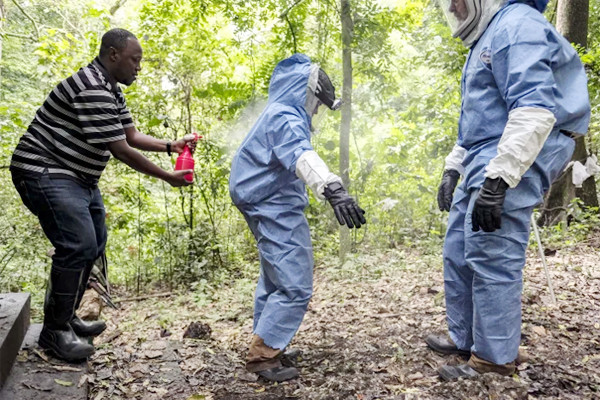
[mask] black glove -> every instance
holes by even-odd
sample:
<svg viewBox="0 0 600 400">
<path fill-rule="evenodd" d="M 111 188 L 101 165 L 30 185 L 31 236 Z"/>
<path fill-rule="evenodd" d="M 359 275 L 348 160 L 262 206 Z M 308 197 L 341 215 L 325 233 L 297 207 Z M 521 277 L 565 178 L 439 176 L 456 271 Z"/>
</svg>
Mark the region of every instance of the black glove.
<svg viewBox="0 0 600 400">
<path fill-rule="evenodd" d="M 346 224 L 350 228 L 359 228 L 367 222 L 364 217 L 365 211 L 361 209 L 353 198 L 349 196 L 347 192 L 339 182 L 334 182 L 327 185 L 324 190 L 324 197 L 328 200 L 332 207 L 340 225 Z"/>
<path fill-rule="evenodd" d="M 440 211 L 450 211 L 454 191 L 457 185 L 460 175 L 458 171 L 452 169 L 448 169 L 444 171 L 440 185 L 438 189 L 437 198 L 438 204 Z"/>
<path fill-rule="evenodd" d="M 501 228 L 501 215 L 506 192 L 508 185 L 502 178 L 496 178 L 494 179 L 486 178 L 473 207 L 472 216 L 472 231 L 479 231 L 481 227 L 484 232 L 491 232 Z"/>
</svg>

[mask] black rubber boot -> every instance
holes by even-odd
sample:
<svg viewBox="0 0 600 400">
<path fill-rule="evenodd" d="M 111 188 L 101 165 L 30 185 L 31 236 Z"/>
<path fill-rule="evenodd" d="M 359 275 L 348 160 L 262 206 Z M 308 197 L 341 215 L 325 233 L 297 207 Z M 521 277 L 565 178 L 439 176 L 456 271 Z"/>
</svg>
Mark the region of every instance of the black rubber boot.
<svg viewBox="0 0 600 400">
<path fill-rule="evenodd" d="M 74 314 L 73 319 L 69 322 L 75 334 L 81 337 L 95 337 L 102 333 L 106 328 L 105 322 L 100 320 L 96 321 L 84 321 L 82 320 Z M 75 304 L 74 310 L 78 309 L 80 305 L 87 286 L 90 275 L 95 263 L 91 263 L 85 267 L 81 281 L 78 289 L 77 300 Z"/>
<path fill-rule="evenodd" d="M 70 322 L 70 324 L 75 334 L 81 337 L 94 337 L 100 335 L 106 328 L 106 323 L 100 320 L 96 321 L 85 321 L 81 319 L 75 315 Z"/>
<path fill-rule="evenodd" d="M 84 359 L 92 355 L 95 351 L 93 346 L 81 340 L 74 332 L 69 323 L 74 318 L 74 312 L 79 290 L 85 271 L 81 269 L 67 269 L 52 265 L 51 273 L 44 310 L 44 325 L 38 341 L 39 345 L 43 348 L 51 351 L 60 358 L 69 361 L 74 361 Z"/>
<path fill-rule="evenodd" d="M 49 350 L 59 358 L 69 361 L 76 361 L 83 360 L 95 353 L 95 350 L 93 346 L 81 340 L 73 331 L 68 324 L 64 330 L 58 329 L 51 329 L 45 324 L 43 328 L 38 341 L 39 345 L 44 349 Z"/>
<path fill-rule="evenodd" d="M 277 382 L 281 382 L 297 378 L 299 375 L 299 370 L 293 367 L 278 366 L 273 368 L 256 372 L 260 376 L 265 379 L 269 381 Z"/>
</svg>

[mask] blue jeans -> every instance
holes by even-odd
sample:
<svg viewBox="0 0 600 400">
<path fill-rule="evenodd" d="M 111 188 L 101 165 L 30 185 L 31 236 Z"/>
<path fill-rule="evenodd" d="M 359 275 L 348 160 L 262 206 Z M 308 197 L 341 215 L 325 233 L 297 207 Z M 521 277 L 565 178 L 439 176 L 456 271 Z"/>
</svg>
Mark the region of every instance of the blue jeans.
<svg viewBox="0 0 600 400">
<path fill-rule="evenodd" d="M 105 211 L 101 194 L 97 187 L 93 188 L 87 187 L 74 180 L 51 178 L 46 172 L 39 176 L 27 176 L 13 173 L 13 182 L 25 206 L 38 217 L 41 227 L 55 249 L 55 253 L 52 258 L 52 265 L 61 269 L 82 270 L 91 265 L 104 251 L 107 238 L 107 231 L 105 223 Z"/>
</svg>

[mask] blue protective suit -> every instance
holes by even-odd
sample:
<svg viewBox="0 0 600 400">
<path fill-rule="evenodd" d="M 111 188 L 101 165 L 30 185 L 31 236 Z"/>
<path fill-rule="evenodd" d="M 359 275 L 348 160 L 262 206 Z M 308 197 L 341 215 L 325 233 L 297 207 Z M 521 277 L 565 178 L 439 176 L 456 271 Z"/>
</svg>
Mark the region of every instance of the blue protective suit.
<svg viewBox="0 0 600 400">
<path fill-rule="evenodd" d="M 309 229 L 304 210 L 308 203 L 305 185 L 295 174 L 296 162 L 301 154 L 312 149 L 310 142 L 310 117 L 304 108 L 311 62 L 306 55 L 296 54 L 277 65 L 271 77 L 268 104 L 234 156 L 229 183 L 230 196 L 243 215 L 257 241 L 260 258 L 260 274 L 255 295 L 254 322 L 254 333 L 261 337 L 267 346 L 278 349 L 284 349 L 294 336 L 302 321 L 312 294 L 313 264 L 313 255 Z"/>
<path fill-rule="evenodd" d="M 522 275 L 533 207 L 542 202 L 544 193 L 570 160 L 575 146 L 573 139 L 559 132 L 563 130 L 584 134 L 589 124 L 590 108 L 584 69 L 574 49 L 547 21 L 540 12 L 547 2 L 539 0 L 523 3 L 512 0 L 496 14 L 483 34 L 470 50 L 463 72 L 458 144 L 468 150 L 464 160 L 465 176 L 454 197 L 444 247 L 444 274 L 447 315 L 450 336 L 460 349 L 470 350 L 482 359 L 498 364 L 510 363 L 516 359 L 520 341 Z M 471 211 L 484 180 L 485 167 L 495 155 L 510 111 L 520 107 L 537 107 L 551 110 L 557 121 L 535 162 L 524 175 L 518 186 L 507 191 L 502 216 L 502 228 L 490 233 L 471 230 Z"/>
</svg>

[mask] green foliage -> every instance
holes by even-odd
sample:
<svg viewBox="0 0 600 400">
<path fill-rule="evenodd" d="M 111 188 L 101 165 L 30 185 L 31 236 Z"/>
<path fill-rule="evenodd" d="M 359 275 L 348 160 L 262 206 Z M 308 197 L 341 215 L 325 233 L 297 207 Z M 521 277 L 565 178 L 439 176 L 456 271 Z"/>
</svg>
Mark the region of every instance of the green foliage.
<svg viewBox="0 0 600 400">
<path fill-rule="evenodd" d="M 263 109 L 267 96 L 269 78 L 276 63 L 296 51 L 304 52 L 327 71 L 340 94 L 342 87 L 341 41 L 339 2 L 317 0 L 252 2 L 237 0 L 135 0 L 111 10 L 104 1 L 42 0 L 21 4 L 35 23 L 8 1 L 3 31 L 16 34 L 2 39 L 0 103 L 0 166 L 8 167 L 12 151 L 48 92 L 60 81 L 95 58 L 103 32 L 118 25 L 137 34 L 144 50 L 143 69 L 135 84 L 125 89 L 127 102 L 139 131 L 171 141 L 193 131 L 203 136 L 195 155 L 197 165 L 194 186 L 175 190 L 163 182 L 139 174 L 121 163 L 112 159 L 100 182 L 106 207 L 109 238 L 107 248 L 112 280 L 130 290 L 143 290 L 152 285 L 204 287 L 241 277 L 250 291 L 259 263 L 254 240 L 239 212 L 231 204 L 227 184 L 232 154 Z M 422 0 L 353 0 L 353 113 L 350 155 L 350 191 L 367 212 L 368 224 L 352 233 L 354 250 L 419 246 L 437 258 L 447 216 L 437 210 L 435 195 L 445 156 L 455 143 L 460 104 L 460 77 L 467 50 L 451 33 L 436 3 Z M 50 260 L 45 254 L 50 247 L 34 217 L 22 205 L 10 181 L 7 167 L 0 169 L 0 198 L 7 212 L 0 214 L 0 290 L 32 290 L 40 302 Z M 316 258 L 337 255 L 338 225 L 328 204 L 311 197 L 306 213 L 311 228 Z M 589 136 L 592 152 L 598 148 L 598 109 L 600 102 L 598 1 L 593 0 L 591 6 L 589 47 L 580 52 L 589 72 L 593 117 Z M 313 146 L 334 172 L 339 170 L 339 113 L 326 112 L 313 138 Z M 596 222 L 590 210 L 576 214 L 575 221 L 557 233 L 544 232 L 550 242 L 553 235 L 573 235 L 573 240 L 581 240 Z M 146 155 L 162 168 L 171 169 L 175 162 L 163 153 Z M 340 267 L 342 273 L 355 273 L 366 261 L 350 257 L 350 263 Z M 374 277 L 386 271 L 371 271 Z M 197 301 L 211 301 L 201 296 Z"/>
<path fill-rule="evenodd" d="M 581 244 L 586 242 L 592 233 L 597 233 L 600 226 L 600 214 L 598 208 L 590 207 L 584 207 L 581 201 L 576 198 L 571 202 L 567 208 L 567 219 L 553 226 L 540 227 L 540 237 L 544 247 L 555 250 L 560 249 L 567 249 L 571 248 L 577 244 Z M 537 247 L 537 244 L 533 236 L 529 239 L 533 246 Z"/>
</svg>

